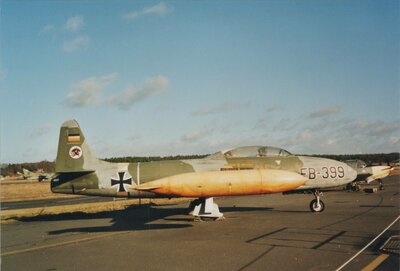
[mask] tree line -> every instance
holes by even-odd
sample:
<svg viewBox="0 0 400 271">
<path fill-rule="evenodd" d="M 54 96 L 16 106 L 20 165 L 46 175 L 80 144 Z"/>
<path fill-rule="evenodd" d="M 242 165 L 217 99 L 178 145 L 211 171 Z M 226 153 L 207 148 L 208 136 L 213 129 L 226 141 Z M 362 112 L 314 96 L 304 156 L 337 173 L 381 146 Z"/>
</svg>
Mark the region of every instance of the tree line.
<svg viewBox="0 0 400 271">
<path fill-rule="evenodd" d="M 374 165 L 378 164 L 385 165 L 390 165 L 394 163 L 394 162 L 398 162 L 400 154 L 399 152 L 394 152 L 392 153 L 367 154 L 357 154 L 335 155 L 328 154 L 318 155 L 309 155 L 311 156 L 331 159 L 340 161 L 353 160 L 361 160 L 367 163 L 367 165 Z"/>
<path fill-rule="evenodd" d="M 330 154 L 316 155 L 308 155 L 311 156 L 332 159 L 340 161 L 359 159 L 364 161 L 368 164 L 381 164 L 388 165 L 398 161 L 400 156 L 400 152 L 392 152 L 394 153 L 366 154 L 357 154 L 335 155 Z M 1 169 L 1 176 L 14 176 L 24 168 L 34 172 L 41 170 L 46 173 L 51 173 L 55 171 L 55 162 L 45 161 L 33 163 L 19 163 L 4 165 Z M 120 162 L 132 163 L 171 160 L 196 159 L 200 159 L 205 157 L 208 155 L 178 155 L 174 156 L 144 156 L 146 157 L 139 156 L 117 157 L 107 158 L 101 160 L 115 163 Z"/>
<path fill-rule="evenodd" d="M 21 173 L 23 172 L 23 168 L 33 172 L 35 172 L 39 170 L 43 170 L 43 172 L 47 173 L 51 173 L 55 171 L 55 162 L 45 161 L 40 161 L 42 162 L 28 163 L 18 163 L 5 165 L 5 166 L 1 168 L 1 172 L 0 175 L 5 176 L 13 176 L 17 175 L 18 172 Z"/>
</svg>

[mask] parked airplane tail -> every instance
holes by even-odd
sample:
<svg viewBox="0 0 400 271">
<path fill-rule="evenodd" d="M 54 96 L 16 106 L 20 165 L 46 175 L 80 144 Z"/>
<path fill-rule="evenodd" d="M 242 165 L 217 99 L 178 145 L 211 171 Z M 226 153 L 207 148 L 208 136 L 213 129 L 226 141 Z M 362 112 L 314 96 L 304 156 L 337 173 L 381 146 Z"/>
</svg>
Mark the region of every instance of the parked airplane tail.
<svg viewBox="0 0 400 271">
<path fill-rule="evenodd" d="M 85 137 L 81 130 L 77 121 L 73 120 L 69 120 L 64 122 L 60 129 L 60 134 L 59 139 L 57 156 L 56 161 L 56 165 L 55 169 L 56 173 L 79 172 L 87 172 L 94 171 L 93 165 L 99 160 L 92 155 L 88 145 L 85 140 Z"/>
<path fill-rule="evenodd" d="M 68 120 L 62 124 L 60 131 L 57 155 L 55 169 L 55 174 L 51 180 L 51 190 L 56 193 L 88 194 L 92 193 L 96 194 L 99 189 L 99 176 L 105 169 L 112 168 L 112 164 L 98 159 L 93 156 L 77 121 L 73 120 Z"/>
</svg>

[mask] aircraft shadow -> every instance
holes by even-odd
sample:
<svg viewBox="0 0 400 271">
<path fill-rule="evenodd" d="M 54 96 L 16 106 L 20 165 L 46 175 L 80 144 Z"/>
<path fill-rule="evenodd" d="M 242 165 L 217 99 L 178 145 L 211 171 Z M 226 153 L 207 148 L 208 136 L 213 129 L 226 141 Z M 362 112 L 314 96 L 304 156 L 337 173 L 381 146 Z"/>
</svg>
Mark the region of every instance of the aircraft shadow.
<svg viewBox="0 0 400 271">
<path fill-rule="evenodd" d="M 220 212 L 224 214 L 234 212 L 243 212 L 262 211 L 269 211 L 273 210 L 273 208 L 263 207 L 238 207 L 232 206 L 234 207 L 220 207 Z M 170 221 L 180 221 L 193 222 L 194 220 L 194 218 L 190 215 L 188 213 L 188 209 L 184 209 L 186 210 L 185 215 L 187 216 L 183 217 L 164 217 L 163 220 Z"/>
<path fill-rule="evenodd" d="M 111 225 L 101 226 L 96 226 L 72 228 L 68 228 L 60 230 L 49 231 L 49 235 L 55 235 L 74 232 L 88 233 L 105 232 L 140 230 L 172 229 L 191 227 L 193 225 L 186 223 L 180 223 L 148 224 L 151 222 L 169 216 L 183 214 L 186 212 L 186 208 L 149 208 L 149 206 L 142 206 L 140 207 L 129 208 L 125 210 L 117 211 L 103 212 L 95 214 L 83 214 L 85 215 L 79 214 L 77 216 L 67 217 L 52 217 L 53 220 L 70 220 L 71 218 L 76 220 L 85 219 L 92 219 L 107 218 L 111 219 Z"/>
<path fill-rule="evenodd" d="M 260 211 L 269 211 L 273 210 L 273 208 L 267 207 L 241 207 L 233 206 L 231 207 L 221 207 L 219 208 L 221 212 L 243 212 Z"/>
<path fill-rule="evenodd" d="M 19 221 L 24 222 L 51 221 L 67 221 L 86 220 L 111 219 L 112 225 L 68 228 L 57 230 L 49 231 L 48 235 L 55 235 L 78 232 L 83 233 L 112 232 L 121 231 L 142 230 L 175 229 L 191 227 L 193 226 L 194 220 L 192 216 L 188 214 L 188 208 L 181 207 L 177 208 L 151 208 L 150 205 L 143 205 L 141 206 L 133 206 L 124 210 L 100 212 L 96 213 L 86 213 L 80 212 L 51 215 L 41 215 L 34 217 L 26 217 L 18 218 Z M 258 207 L 223 207 L 219 209 L 225 213 L 233 212 L 270 211 L 272 208 Z M 177 222 L 178 223 L 163 223 L 151 224 L 151 222 L 157 220 Z"/>
</svg>

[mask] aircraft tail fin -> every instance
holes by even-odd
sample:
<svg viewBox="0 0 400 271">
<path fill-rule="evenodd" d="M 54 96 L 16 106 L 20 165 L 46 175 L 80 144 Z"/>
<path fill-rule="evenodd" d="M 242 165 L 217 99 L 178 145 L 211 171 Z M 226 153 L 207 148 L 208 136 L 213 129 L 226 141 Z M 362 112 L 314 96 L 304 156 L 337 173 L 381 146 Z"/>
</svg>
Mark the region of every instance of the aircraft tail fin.
<svg viewBox="0 0 400 271">
<path fill-rule="evenodd" d="M 79 126 L 78 122 L 75 120 L 68 120 L 61 125 L 60 132 L 55 169 L 56 173 L 77 172 L 84 172 L 93 171 L 93 165 L 98 161 L 91 153 L 89 147 L 85 140 L 85 137 Z"/>
</svg>

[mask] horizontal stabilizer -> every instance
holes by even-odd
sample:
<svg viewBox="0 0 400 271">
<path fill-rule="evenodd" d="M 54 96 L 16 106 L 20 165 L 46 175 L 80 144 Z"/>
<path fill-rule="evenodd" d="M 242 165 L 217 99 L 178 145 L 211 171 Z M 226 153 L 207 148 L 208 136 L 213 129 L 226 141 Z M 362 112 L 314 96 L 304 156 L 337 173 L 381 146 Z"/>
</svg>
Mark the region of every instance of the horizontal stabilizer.
<svg viewBox="0 0 400 271">
<path fill-rule="evenodd" d="M 72 170 L 59 171 L 55 172 L 60 174 L 63 173 L 81 173 L 86 174 L 93 173 L 96 171 L 94 170 L 75 170 L 72 169 Z"/>
</svg>

